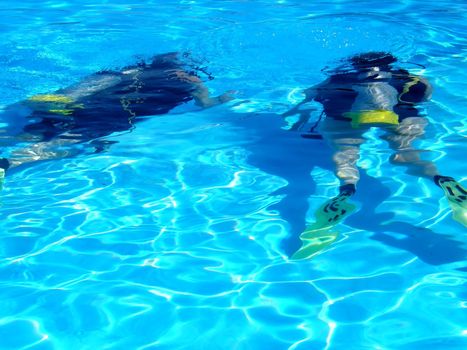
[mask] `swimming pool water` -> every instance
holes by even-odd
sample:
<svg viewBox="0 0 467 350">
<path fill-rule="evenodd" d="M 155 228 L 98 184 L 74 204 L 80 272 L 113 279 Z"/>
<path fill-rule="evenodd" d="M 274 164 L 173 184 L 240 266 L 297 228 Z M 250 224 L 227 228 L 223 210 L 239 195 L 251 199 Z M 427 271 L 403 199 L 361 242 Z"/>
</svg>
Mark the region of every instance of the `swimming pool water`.
<svg viewBox="0 0 467 350">
<path fill-rule="evenodd" d="M 287 130 L 287 124 L 278 115 L 303 98 L 300 91 L 326 78 L 322 68 L 338 64 L 340 59 L 359 52 L 378 50 L 394 52 L 412 72 L 426 76 L 434 87 L 433 99 L 425 106 L 431 124 L 419 145 L 444 173 L 465 182 L 466 86 L 467 4 L 463 1 L 298 1 L 208 1 L 47 1 L 1 1 L 0 89 L 3 108 L 35 94 L 64 88 L 101 69 L 121 67 L 163 52 L 188 52 L 216 78 L 206 83 L 214 94 L 235 89 L 235 101 L 202 111 L 191 104 L 139 123 L 132 132 L 107 137 L 115 142 L 107 152 L 38 163 L 10 171 L 0 198 L 0 349 L 236 349 L 408 349 L 467 349 L 466 229 L 451 219 L 449 207 L 440 190 L 429 181 L 418 179 L 389 164 L 390 151 L 375 128 L 367 134 L 368 142 L 362 149 L 361 167 L 365 168 L 355 200 L 360 210 L 338 226 L 339 241 L 311 260 L 292 261 L 287 258 L 299 245 L 298 237 L 323 202 L 336 194 L 338 183 L 332 171 L 329 148 L 322 141 L 300 138 L 300 133 Z M 3 142 L 2 153 L 7 155 L 11 147 Z"/>
</svg>

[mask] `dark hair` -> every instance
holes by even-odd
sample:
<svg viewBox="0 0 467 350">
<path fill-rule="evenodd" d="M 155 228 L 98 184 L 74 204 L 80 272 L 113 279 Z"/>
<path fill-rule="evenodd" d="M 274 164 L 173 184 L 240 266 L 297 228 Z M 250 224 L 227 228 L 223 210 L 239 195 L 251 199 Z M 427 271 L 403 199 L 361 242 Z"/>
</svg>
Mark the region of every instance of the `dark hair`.
<svg viewBox="0 0 467 350">
<path fill-rule="evenodd" d="M 353 66 L 358 69 L 374 67 L 382 67 L 387 66 L 397 61 L 397 58 L 391 54 L 387 52 L 368 52 L 353 56 L 349 60 L 352 65 Z"/>
</svg>

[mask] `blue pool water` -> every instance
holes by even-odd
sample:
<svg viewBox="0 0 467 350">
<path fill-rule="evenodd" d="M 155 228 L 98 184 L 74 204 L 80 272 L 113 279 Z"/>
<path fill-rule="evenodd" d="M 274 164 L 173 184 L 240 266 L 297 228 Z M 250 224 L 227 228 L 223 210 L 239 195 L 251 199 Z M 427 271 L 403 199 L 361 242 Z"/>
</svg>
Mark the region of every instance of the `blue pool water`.
<svg viewBox="0 0 467 350">
<path fill-rule="evenodd" d="M 338 181 L 333 174 L 329 149 L 323 141 L 300 138 L 278 115 L 302 99 L 300 91 L 325 79 L 324 67 L 337 65 L 341 58 L 364 51 L 379 50 L 394 52 L 412 72 L 429 78 L 434 88 L 433 98 L 425 107 L 431 123 L 419 145 L 444 173 L 466 182 L 465 143 L 467 116 L 466 92 L 467 6 L 465 1 L 356 0 L 314 1 L 182 0 L 156 1 L 0 1 L 0 89 L 3 108 L 36 94 L 64 88 L 99 70 L 120 67 L 164 52 L 188 52 L 216 78 L 205 83 L 214 94 L 234 89 L 236 100 L 204 111 L 190 104 L 173 110 L 168 115 L 145 119 L 131 132 L 107 137 L 114 142 L 108 152 L 35 163 L 9 172 L 0 199 L 0 349 L 178 349 L 291 349 L 458 350 L 467 348 L 466 230 L 453 220 L 441 190 L 429 181 L 416 178 L 389 164 L 390 151 L 375 129 L 369 132 L 359 165 L 365 169 L 355 200 L 360 210 L 338 226 L 339 241 L 311 260 L 293 261 L 287 258 L 299 245 L 298 237 L 318 206 L 337 193 Z M 5 144 L 3 154 L 12 150 Z"/>
</svg>

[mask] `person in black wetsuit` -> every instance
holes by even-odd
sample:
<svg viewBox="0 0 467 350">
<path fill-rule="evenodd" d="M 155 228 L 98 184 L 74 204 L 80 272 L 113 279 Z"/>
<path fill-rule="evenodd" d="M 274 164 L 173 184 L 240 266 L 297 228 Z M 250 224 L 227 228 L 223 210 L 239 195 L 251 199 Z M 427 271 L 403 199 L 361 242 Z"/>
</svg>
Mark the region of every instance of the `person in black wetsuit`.
<svg viewBox="0 0 467 350">
<path fill-rule="evenodd" d="M 66 156 L 65 148 L 76 143 L 91 142 L 97 151 L 102 150 L 108 142 L 99 139 L 113 133 L 130 130 L 138 117 L 165 114 L 177 106 L 192 100 L 202 107 L 210 107 L 227 101 L 232 98 L 227 94 L 211 98 L 207 89 L 203 84 L 196 70 L 182 60 L 176 52 L 154 56 L 150 63 L 142 63 L 124 68 L 120 71 L 103 71 L 90 76 L 76 85 L 48 94 L 37 95 L 7 108 L 0 119 L 6 125 L 2 131 L 2 137 L 8 145 L 27 142 L 29 146 L 14 152 L 7 158 L 0 159 L 0 179 L 7 169 L 32 161 L 50 159 Z"/>
<path fill-rule="evenodd" d="M 443 189 L 453 211 L 453 218 L 467 227 L 467 192 L 460 184 L 450 177 L 440 175 L 434 163 L 421 159 L 421 151 L 413 147 L 413 142 L 422 136 L 428 121 L 419 110 L 418 105 L 430 99 L 432 90 L 431 86 L 425 78 L 411 74 L 406 70 L 392 67 L 397 60 L 393 55 L 383 52 L 370 52 L 351 57 L 349 61 L 351 69 L 335 71 L 327 80 L 305 91 L 305 99 L 283 116 L 300 114 L 301 118 L 297 123 L 304 124 L 308 118 L 302 107 L 310 101 L 317 101 L 322 105 L 325 118 L 319 126 L 319 132 L 334 150 L 333 158 L 336 168 L 336 174 L 341 183 L 338 196 L 326 202 L 316 213 L 316 222 L 301 235 L 302 248 L 294 254 L 294 258 L 305 258 L 317 253 L 335 240 L 337 236 L 328 234 L 330 229 L 356 209 L 348 200 L 355 192 L 359 176 L 357 164 L 359 157 L 359 148 L 365 141 L 363 134 L 371 127 L 377 126 L 386 131 L 383 137 L 394 151 L 390 163 L 406 166 L 409 174 L 430 179 Z"/>
</svg>

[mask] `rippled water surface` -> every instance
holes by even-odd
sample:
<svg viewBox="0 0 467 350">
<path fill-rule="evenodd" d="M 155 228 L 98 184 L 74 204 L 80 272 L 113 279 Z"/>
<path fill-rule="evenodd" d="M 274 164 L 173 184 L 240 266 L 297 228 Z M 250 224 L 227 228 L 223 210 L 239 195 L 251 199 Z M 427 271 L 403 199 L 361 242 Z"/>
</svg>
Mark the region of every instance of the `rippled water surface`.
<svg viewBox="0 0 467 350">
<path fill-rule="evenodd" d="M 298 236 L 321 203 L 336 194 L 338 183 L 332 171 L 330 150 L 323 141 L 300 138 L 300 133 L 289 131 L 279 115 L 302 98 L 300 91 L 326 78 L 321 70 L 352 54 L 374 50 L 392 51 L 412 72 L 426 76 L 434 87 L 433 99 L 425 106 L 430 122 L 426 137 L 418 144 L 444 173 L 465 182 L 466 91 L 467 7 L 465 1 L 271 1 L 119 1 L 1 1 L 0 10 L 0 93 L 3 107 L 37 94 L 64 88 L 99 70 L 121 67 L 162 52 L 187 52 L 210 71 L 214 79 L 205 83 L 214 94 L 235 89 L 236 99 L 226 104 L 202 111 L 191 104 L 139 123 L 132 132 L 106 138 L 115 142 L 107 152 L 38 163 L 8 172 L 0 200 L 0 349 L 385 349 L 467 349 L 466 231 L 452 217 L 441 190 L 429 181 L 418 179 L 389 164 L 390 151 L 374 129 L 370 132 L 359 163 L 365 170 L 355 200 L 360 210 L 338 227 L 339 241 L 311 260 L 292 261 L 287 258 L 299 245 Z"/>
</svg>

